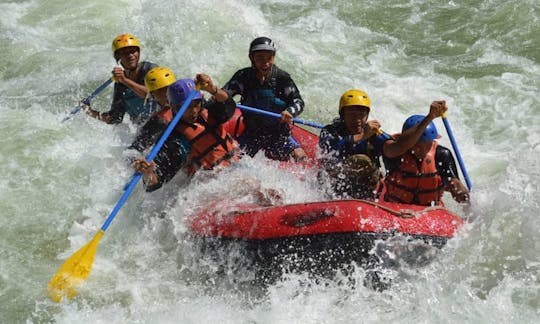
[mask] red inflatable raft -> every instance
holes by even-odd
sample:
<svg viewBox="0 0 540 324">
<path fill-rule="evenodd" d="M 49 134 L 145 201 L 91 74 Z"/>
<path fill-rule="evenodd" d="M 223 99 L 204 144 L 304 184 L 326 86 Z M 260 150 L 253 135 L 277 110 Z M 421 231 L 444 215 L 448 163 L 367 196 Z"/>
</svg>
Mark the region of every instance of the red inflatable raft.
<svg viewBox="0 0 540 324">
<path fill-rule="evenodd" d="M 400 236 L 406 242 L 416 241 L 439 248 L 455 235 L 456 231 L 463 223 L 462 219 L 450 211 L 440 206 L 432 207 L 360 200 L 337 200 L 264 207 L 255 205 L 211 206 L 205 208 L 191 218 L 188 225 L 192 235 L 205 243 L 205 247 L 219 248 L 223 251 L 224 245 L 240 246 L 259 267 L 264 272 L 277 268 L 283 270 L 283 260 L 294 261 L 295 269 L 324 272 L 341 265 L 355 263 L 365 266 L 381 262 L 373 252 L 376 242 Z M 293 134 L 306 150 L 310 158 L 315 156 L 318 138 L 315 134 L 293 125 Z M 237 124 L 238 113 L 230 124 Z"/>
<path fill-rule="evenodd" d="M 227 210 L 223 210 L 223 205 L 215 209 L 211 208 L 203 210 L 191 221 L 191 230 L 199 235 L 232 239 L 259 240 L 277 239 L 286 237 L 305 236 L 312 236 L 321 234 L 352 233 L 380 234 L 384 236 L 391 234 L 400 233 L 428 240 L 435 240 L 443 242 L 452 237 L 463 222 L 461 218 L 442 207 L 431 207 L 359 200 L 339 200 L 266 207 L 261 207 L 254 205 L 230 206 Z"/>
</svg>

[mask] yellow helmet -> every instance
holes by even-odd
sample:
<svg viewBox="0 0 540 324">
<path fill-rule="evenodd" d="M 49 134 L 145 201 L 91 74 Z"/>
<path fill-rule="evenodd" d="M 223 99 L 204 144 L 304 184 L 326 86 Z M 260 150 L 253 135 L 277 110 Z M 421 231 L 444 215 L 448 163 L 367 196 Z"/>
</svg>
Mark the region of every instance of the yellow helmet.
<svg viewBox="0 0 540 324">
<path fill-rule="evenodd" d="M 363 90 L 352 89 L 347 91 L 341 96 L 339 104 L 339 113 L 341 113 L 344 107 L 355 106 L 360 106 L 367 107 L 371 111 L 371 106 L 369 97 Z"/>
<path fill-rule="evenodd" d="M 140 49 L 140 44 L 138 40 L 134 35 L 130 34 L 123 34 L 116 36 L 112 42 L 112 48 L 113 54 L 115 54 L 117 50 L 127 47 L 136 47 Z M 115 57 L 116 59 L 116 54 Z"/>
<path fill-rule="evenodd" d="M 176 81 L 175 75 L 170 69 L 163 67 L 154 67 L 145 75 L 144 82 L 145 86 L 149 92 L 157 90 L 168 86 Z"/>
</svg>

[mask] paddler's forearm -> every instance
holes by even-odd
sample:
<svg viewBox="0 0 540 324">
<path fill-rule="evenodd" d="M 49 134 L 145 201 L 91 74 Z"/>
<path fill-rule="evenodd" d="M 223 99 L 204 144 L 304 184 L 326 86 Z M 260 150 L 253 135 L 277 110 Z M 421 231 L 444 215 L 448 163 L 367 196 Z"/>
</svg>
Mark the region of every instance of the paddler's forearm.
<svg viewBox="0 0 540 324">
<path fill-rule="evenodd" d="M 102 121 L 108 124 L 110 123 L 111 119 L 110 115 L 107 113 L 101 113 L 98 111 L 88 108 L 89 109 L 85 109 L 86 114 L 91 117 Z"/>
<path fill-rule="evenodd" d="M 215 100 L 222 103 L 226 101 L 229 97 L 228 93 L 222 89 L 216 86 L 216 90 L 215 90 L 214 94 L 212 94 Z"/>
</svg>

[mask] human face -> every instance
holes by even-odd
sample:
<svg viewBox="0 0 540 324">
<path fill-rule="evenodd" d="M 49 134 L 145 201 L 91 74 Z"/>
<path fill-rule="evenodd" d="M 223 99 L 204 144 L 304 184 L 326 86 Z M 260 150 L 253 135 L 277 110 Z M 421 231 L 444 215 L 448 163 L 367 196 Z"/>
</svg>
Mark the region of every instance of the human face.
<svg viewBox="0 0 540 324">
<path fill-rule="evenodd" d="M 423 159 L 429 151 L 430 150 L 432 145 L 432 141 L 419 141 L 411 148 L 411 152 L 418 158 Z"/>
<path fill-rule="evenodd" d="M 365 107 L 356 106 L 343 107 L 342 118 L 344 121 L 346 129 L 351 135 L 360 134 L 364 132 L 364 128 L 366 124 L 369 114 L 369 109 Z"/>
<path fill-rule="evenodd" d="M 202 110 L 202 100 L 193 100 L 181 118 L 184 122 L 191 123 L 191 124 L 196 122 Z"/>
<path fill-rule="evenodd" d="M 168 103 L 167 94 L 167 88 L 169 87 L 164 87 L 153 91 L 151 91 L 151 95 L 155 98 L 161 107 L 163 107 Z"/>
<path fill-rule="evenodd" d="M 249 55 L 251 61 L 253 65 L 257 71 L 258 76 L 265 76 L 269 74 L 271 68 L 274 63 L 275 53 L 271 51 L 255 51 Z"/>
<path fill-rule="evenodd" d="M 139 48 L 134 46 L 128 46 L 130 47 L 125 47 L 120 49 L 115 52 L 115 57 L 119 58 L 120 62 L 125 69 L 130 70 L 135 70 L 137 67 L 140 55 Z"/>
</svg>

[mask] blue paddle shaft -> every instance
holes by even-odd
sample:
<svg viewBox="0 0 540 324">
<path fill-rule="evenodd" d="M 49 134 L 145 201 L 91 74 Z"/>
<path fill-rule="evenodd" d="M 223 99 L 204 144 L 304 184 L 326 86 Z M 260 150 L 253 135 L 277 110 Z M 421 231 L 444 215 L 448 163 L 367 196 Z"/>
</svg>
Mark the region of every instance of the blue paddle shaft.
<svg viewBox="0 0 540 324">
<path fill-rule="evenodd" d="M 87 97 L 81 100 L 82 103 L 86 105 L 90 105 L 91 101 L 95 96 L 101 92 L 113 81 L 111 77 L 110 79 L 107 80 L 96 89 Z M 70 119 L 70 117 L 77 113 L 81 110 L 81 106 L 80 105 L 71 110 L 70 113 L 61 121 L 64 122 L 69 119 Z"/>
<path fill-rule="evenodd" d="M 470 192 L 472 188 L 472 184 L 466 169 L 455 139 L 449 122 L 446 117 L 443 117 L 442 119 L 448 135 L 455 153 L 462 172 L 468 188 Z"/>
<path fill-rule="evenodd" d="M 188 97 L 181 107 L 179 111 L 175 116 L 163 134 L 153 148 L 150 153 L 146 156 L 146 160 L 150 162 L 156 157 L 164 143 L 172 132 L 193 99 L 197 93 L 195 90 L 190 93 Z M 142 174 L 138 173 L 135 173 L 120 199 L 119 200 L 106 220 L 101 228 L 102 231 L 106 231 L 110 224 L 113 220 L 132 192 L 141 178 L 142 178 Z"/>
<path fill-rule="evenodd" d="M 91 101 L 94 97 L 105 89 L 108 85 L 112 83 L 112 78 L 111 78 L 107 80 L 95 90 L 89 96 L 80 101 L 87 105 L 89 105 Z"/>
<path fill-rule="evenodd" d="M 243 110 L 256 113 L 273 117 L 277 118 L 281 118 L 281 115 L 276 113 L 271 112 L 264 110 L 251 107 L 242 105 L 238 105 L 236 106 L 242 110 Z M 325 126 L 315 122 L 307 121 L 297 118 L 293 118 L 293 122 L 321 129 Z"/>
</svg>

